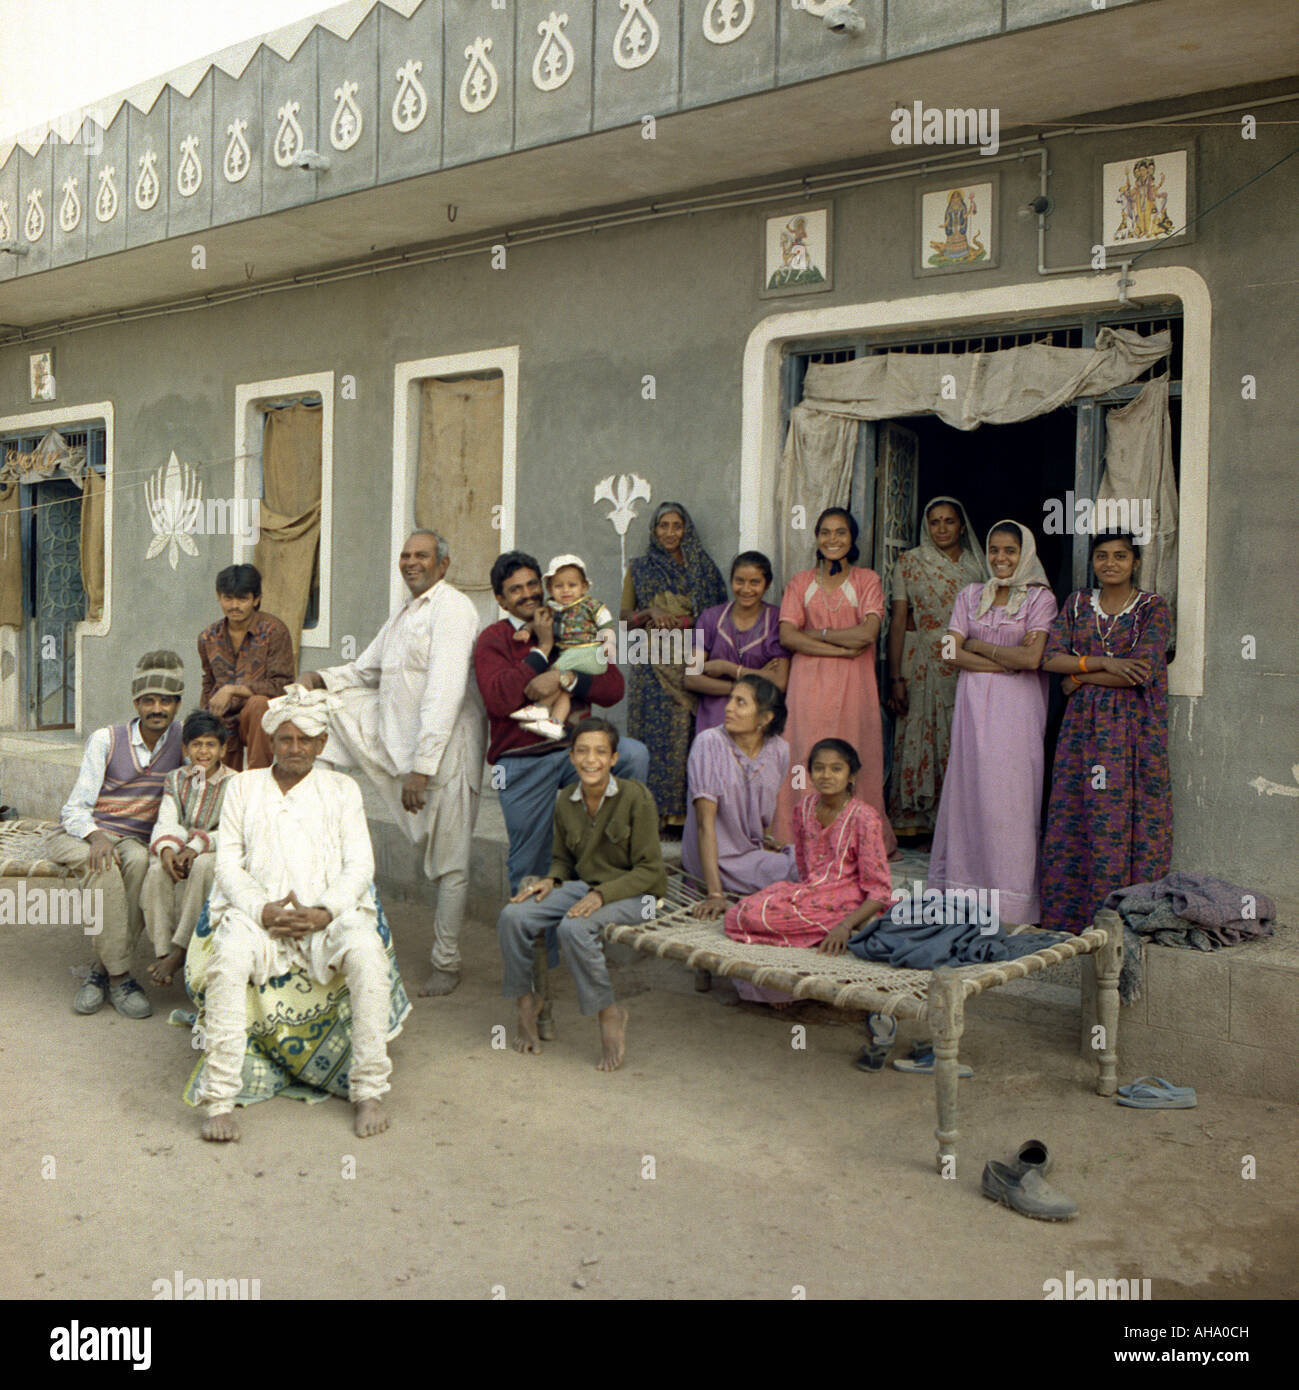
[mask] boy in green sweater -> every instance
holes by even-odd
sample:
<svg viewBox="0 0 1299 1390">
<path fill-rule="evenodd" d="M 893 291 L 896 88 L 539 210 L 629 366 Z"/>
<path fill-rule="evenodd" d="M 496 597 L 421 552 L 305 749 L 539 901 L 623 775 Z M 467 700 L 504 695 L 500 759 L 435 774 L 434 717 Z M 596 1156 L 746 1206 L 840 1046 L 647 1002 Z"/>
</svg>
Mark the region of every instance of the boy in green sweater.
<svg viewBox="0 0 1299 1390">
<path fill-rule="evenodd" d="M 630 924 L 652 919 L 667 882 L 658 835 L 658 811 L 650 791 L 640 782 L 612 777 L 618 746 L 618 730 L 606 719 L 591 717 L 576 724 L 570 756 L 580 781 L 559 791 L 555 807 L 552 863 L 547 877 L 527 879 L 499 916 L 498 933 L 505 965 L 503 995 L 517 1001 L 518 1027 L 514 1047 L 524 1054 L 542 1051 L 535 1021 L 541 1001 L 532 991 L 533 942 L 540 933 L 555 927 L 561 952 L 576 981 L 580 1012 L 598 1015 L 603 1054 L 597 1069 L 611 1072 L 621 1066 L 625 1055 L 627 1010 L 615 1002 L 602 947 L 601 926 L 612 923 Z"/>
</svg>

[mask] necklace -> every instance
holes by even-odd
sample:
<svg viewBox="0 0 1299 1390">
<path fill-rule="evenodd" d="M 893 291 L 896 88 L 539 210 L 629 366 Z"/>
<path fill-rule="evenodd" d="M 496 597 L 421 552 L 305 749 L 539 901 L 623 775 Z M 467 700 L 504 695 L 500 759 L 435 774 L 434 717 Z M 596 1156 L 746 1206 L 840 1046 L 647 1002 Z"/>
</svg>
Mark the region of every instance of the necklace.
<svg viewBox="0 0 1299 1390">
<path fill-rule="evenodd" d="M 1111 648 L 1111 641 L 1114 635 L 1116 626 L 1121 618 L 1134 608 L 1140 595 L 1140 591 L 1134 588 L 1126 604 L 1117 614 L 1111 615 L 1105 613 L 1100 600 L 1101 590 L 1097 589 L 1092 592 L 1092 605 L 1094 612 L 1097 635 L 1106 656 L 1117 655 Z"/>
</svg>

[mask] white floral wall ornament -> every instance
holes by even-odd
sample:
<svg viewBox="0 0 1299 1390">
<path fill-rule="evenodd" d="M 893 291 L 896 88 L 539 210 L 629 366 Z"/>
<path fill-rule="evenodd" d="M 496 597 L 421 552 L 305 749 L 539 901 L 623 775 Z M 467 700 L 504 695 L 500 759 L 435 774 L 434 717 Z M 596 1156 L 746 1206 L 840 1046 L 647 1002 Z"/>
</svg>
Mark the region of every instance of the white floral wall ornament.
<svg viewBox="0 0 1299 1390">
<path fill-rule="evenodd" d="M 150 148 L 138 161 L 140 171 L 135 185 L 133 197 L 136 205 L 141 211 L 153 209 L 160 195 L 160 184 L 156 172 L 157 154 Z"/>
<path fill-rule="evenodd" d="M 740 38 L 751 26 L 755 13 L 754 0 L 710 0 L 702 16 L 702 27 L 705 38 L 717 45 L 729 44 Z"/>
<path fill-rule="evenodd" d="M 78 179 L 70 176 L 62 185 L 64 196 L 59 213 L 59 227 L 66 233 L 72 233 L 80 223 L 83 209 L 77 190 Z"/>
<path fill-rule="evenodd" d="M 462 107 L 468 114 L 477 114 L 492 104 L 498 91 L 499 81 L 498 74 L 488 55 L 493 47 L 493 39 L 479 36 L 465 50 L 465 57 L 469 62 L 459 87 L 459 100 Z"/>
<path fill-rule="evenodd" d="M 399 87 L 391 111 L 392 124 L 399 133 L 409 133 L 418 128 L 427 113 L 428 105 L 427 92 L 417 76 L 423 69 L 423 61 L 411 59 L 395 72 Z"/>
<path fill-rule="evenodd" d="M 146 506 L 154 535 L 145 556 L 147 561 L 165 552 L 172 570 L 177 568 L 180 550 L 192 557 L 198 557 L 198 548 L 190 533 L 195 529 L 202 503 L 202 486 L 193 467 L 180 463 L 173 449 L 167 464 L 159 468 L 146 484 Z"/>
<path fill-rule="evenodd" d="M 572 75 L 575 65 L 574 49 L 563 31 L 569 20 L 569 14 L 552 11 L 548 17 L 539 23 L 537 31 L 542 40 L 532 63 L 532 79 L 535 86 L 543 92 L 554 91 L 563 86 Z"/>
<path fill-rule="evenodd" d="M 614 36 L 613 55 L 615 63 L 625 70 L 632 70 L 643 66 L 650 61 L 658 50 L 661 39 L 660 27 L 648 7 L 652 0 L 619 0 L 619 5 L 626 13 Z"/>
<path fill-rule="evenodd" d="M 273 153 L 276 164 L 281 168 L 289 168 L 303 149 L 304 135 L 296 116 L 301 107 L 298 101 L 289 101 L 278 108 L 276 113 L 280 120 L 280 125 L 273 144 Z"/>
<path fill-rule="evenodd" d="M 27 209 L 24 225 L 24 232 L 29 242 L 35 243 L 41 239 L 45 226 L 45 213 L 41 203 L 42 189 L 32 189 L 27 196 Z"/>
<path fill-rule="evenodd" d="M 109 165 L 102 168 L 98 174 L 99 186 L 96 196 L 94 207 L 96 219 L 103 224 L 111 221 L 116 214 L 119 204 L 119 198 L 115 183 L 115 166 Z"/>
<path fill-rule="evenodd" d="M 595 485 L 593 502 L 609 501 L 614 509 L 605 516 L 612 523 L 620 539 L 620 573 L 626 573 L 625 537 L 631 522 L 638 514 L 633 504 L 638 500 L 650 501 L 652 497 L 651 485 L 637 474 L 617 475 L 615 488 L 615 475 L 610 475 Z"/>
<path fill-rule="evenodd" d="M 9 241 L 12 237 L 12 231 L 9 216 L 9 209 L 7 201 L 0 199 L 0 241 Z"/>
<path fill-rule="evenodd" d="M 792 8 L 806 13 L 815 17 L 823 17 L 833 6 L 845 4 L 845 0 L 792 0 Z"/>
<path fill-rule="evenodd" d="M 330 125 L 330 141 L 335 149 L 342 151 L 352 148 L 360 138 L 364 123 L 362 111 L 354 99 L 360 83 L 344 80 L 340 87 L 334 89 L 334 96 L 338 103 Z"/>
<path fill-rule="evenodd" d="M 223 161 L 223 174 L 228 183 L 238 183 L 245 178 L 251 165 L 251 151 L 243 132 L 248 128 L 248 122 L 241 118 L 237 118 L 225 128 L 230 137 L 225 151 Z"/>
<path fill-rule="evenodd" d="M 203 184 L 203 167 L 198 155 L 199 136 L 190 134 L 180 144 L 181 158 L 177 172 L 177 188 L 183 197 L 192 197 Z"/>
<path fill-rule="evenodd" d="M 1260 776 L 1252 780 L 1249 785 L 1255 789 L 1259 795 L 1295 797 L 1299 797 L 1299 764 L 1294 764 L 1291 769 L 1292 776 L 1295 782 L 1291 785 L 1280 784 Z"/>
</svg>

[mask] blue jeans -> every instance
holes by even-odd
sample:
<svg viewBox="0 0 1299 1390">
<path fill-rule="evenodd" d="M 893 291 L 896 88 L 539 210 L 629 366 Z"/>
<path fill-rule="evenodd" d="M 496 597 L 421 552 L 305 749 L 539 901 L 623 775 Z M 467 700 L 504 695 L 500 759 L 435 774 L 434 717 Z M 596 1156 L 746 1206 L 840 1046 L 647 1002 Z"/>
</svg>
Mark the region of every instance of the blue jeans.
<svg viewBox="0 0 1299 1390">
<path fill-rule="evenodd" d="M 552 861 L 554 809 L 559 790 L 576 782 L 578 776 L 567 749 L 536 755 L 503 755 L 496 764 L 504 778 L 499 794 L 508 834 L 509 844 L 507 863 L 511 893 L 517 892 L 524 877 L 546 875 Z M 614 777 L 646 782 L 650 756 L 645 745 L 631 738 L 620 739 L 618 758 L 613 769 Z"/>
</svg>

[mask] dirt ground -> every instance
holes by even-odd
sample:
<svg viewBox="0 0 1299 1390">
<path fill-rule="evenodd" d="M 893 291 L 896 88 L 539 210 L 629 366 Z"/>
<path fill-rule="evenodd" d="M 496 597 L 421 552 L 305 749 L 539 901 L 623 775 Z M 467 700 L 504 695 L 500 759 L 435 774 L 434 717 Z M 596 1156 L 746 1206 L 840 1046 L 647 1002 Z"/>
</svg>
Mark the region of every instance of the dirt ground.
<svg viewBox="0 0 1299 1390">
<path fill-rule="evenodd" d="M 4 1193 L 0 1297 L 150 1298 L 157 1278 L 257 1278 L 261 1297 L 514 1298 L 939 1298 L 1041 1298 L 1047 1278 L 1150 1278 L 1154 1297 L 1292 1298 L 1299 1287 L 1299 1211 L 1294 1160 L 1299 1114 L 1294 1107 L 1203 1093 L 1194 1111 L 1138 1113 L 1097 1097 L 1069 1038 L 994 1019 L 969 1006 L 963 1055 L 976 1077 L 962 1082 L 958 1176 L 942 1181 L 935 1172 L 933 1079 L 851 1067 L 861 1031 L 817 1004 L 783 1016 L 738 1003 L 726 981 L 700 996 L 688 971 L 652 960 L 615 969 L 615 984 L 631 1010 L 628 1065 L 613 1076 L 596 1072 L 596 1024 L 577 1015 L 570 977 L 555 972 L 558 1036 L 538 1059 L 492 1048 L 493 1026 L 511 1023 L 492 924 L 467 923 L 465 981 L 451 998 L 419 1001 L 393 1051 L 392 1130 L 365 1142 L 351 1136 L 349 1106 L 336 1098 L 312 1107 L 282 1098 L 239 1112 L 245 1138 L 237 1146 L 206 1145 L 179 1094 L 194 1059 L 188 1031 L 166 1022 L 184 990 L 149 988 L 156 1014 L 146 1022 L 72 1014 L 73 967 L 89 958 L 84 939 L 71 928 L 0 928 L 0 1091 L 6 1098 L 0 1157 Z M 1063 1225 L 1029 1221 L 979 1195 L 981 1166 L 1031 1136 L 1046 1139 L 1057 1157 L 1052 1182 L 1079 1202 L 1081 1217 Z M 404 978 L 412 997 L 423 976 L 431 925 L 423 908 L 389 907 Z M 1245 1155 L 1254 1156 L 1256 1178 L 1242 1178 Z M 801 1022 L 807 1048 L 790 1045 Z"/>
</svg>

